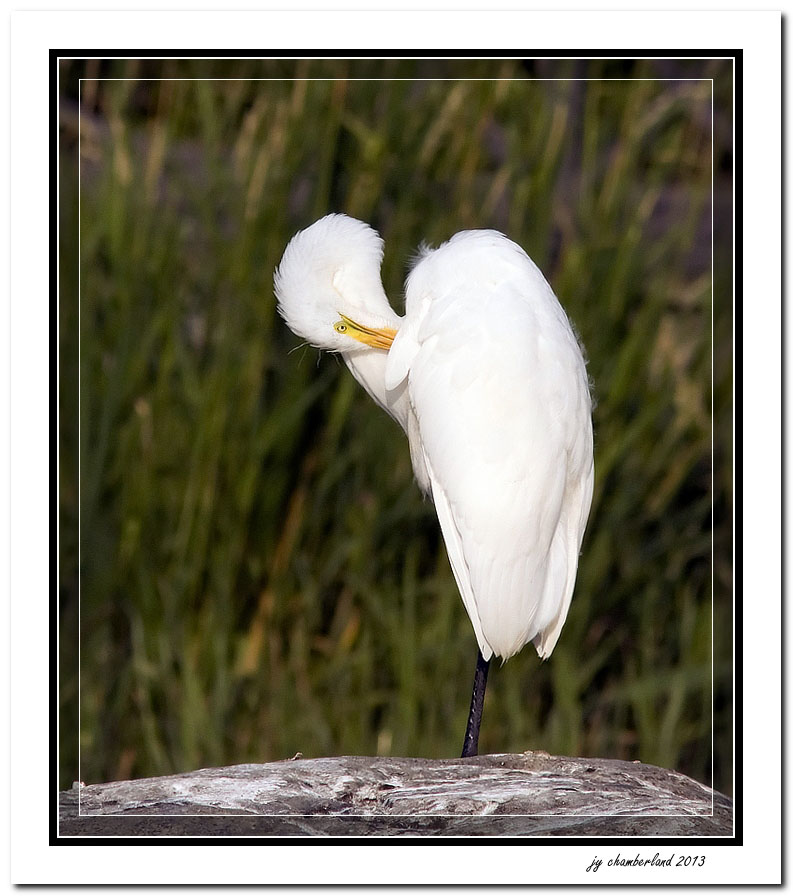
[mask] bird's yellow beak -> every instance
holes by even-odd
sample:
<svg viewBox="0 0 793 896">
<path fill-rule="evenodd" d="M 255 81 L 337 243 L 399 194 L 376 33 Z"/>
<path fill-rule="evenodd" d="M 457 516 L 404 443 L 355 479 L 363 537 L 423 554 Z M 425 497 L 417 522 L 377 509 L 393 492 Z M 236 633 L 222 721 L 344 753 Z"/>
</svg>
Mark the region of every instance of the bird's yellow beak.
<svg viewBox="0 0 793 896">
<path fill-rule="evenodd" d="M 389 327 L 377 328 L 369 328 L 354 321 L 342 314 L 340 320 L 334 324 L 334 330 L 338 333 L 347 335 L 371 347 L 384 350 L 389 350 L 398 331 Z"/>
</svg>

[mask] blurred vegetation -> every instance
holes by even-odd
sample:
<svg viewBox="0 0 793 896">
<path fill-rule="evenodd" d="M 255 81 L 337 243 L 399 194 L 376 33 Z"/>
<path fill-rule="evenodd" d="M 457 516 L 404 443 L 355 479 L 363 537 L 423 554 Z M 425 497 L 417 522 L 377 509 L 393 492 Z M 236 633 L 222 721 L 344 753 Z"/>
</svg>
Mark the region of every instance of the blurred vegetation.
<svg viewBox="0 0 793 896">
<path fill-rule="evenodd" d="M 335 754 L 459 755 L 477 647 L 449 567 L 432 506 L 419 497 L 401 430 L 370 401 L 337 359 L 300 345 L 275 312 L 272 273 L 292 233 L 330 211 L 344 211 L 374 225 L 385 238 L 384 284 L 400 312 L 406 263 L 422 239 L 436 244 L 462 228 L 497 227 L 525 247 L 549 279 L 586 345 L 595 393 L 596 487 L 573 606 L 554 656 L 542 664 L 531 647 L 491 673 L 480 746 L 485 753 L 529 750 L 633 759 L 673 767 L 729 793 L 732 786 L 732 561 L 731 74 L 726 62 L 226 61 L 65 61 L 61 70 L 61 557 L 61 786 L 79 776 L 88 783 L 216 765 Z M 711 275 L 711 213 L 715 218 L 715 282 Z"/>
</svg>

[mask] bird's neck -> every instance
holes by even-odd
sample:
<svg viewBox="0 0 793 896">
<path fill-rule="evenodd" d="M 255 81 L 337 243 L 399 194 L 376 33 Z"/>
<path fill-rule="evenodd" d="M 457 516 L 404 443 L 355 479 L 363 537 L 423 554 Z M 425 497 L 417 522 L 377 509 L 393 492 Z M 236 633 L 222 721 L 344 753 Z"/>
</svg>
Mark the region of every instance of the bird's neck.
<svg viewBox="0 0 793 896">
<path fill-rule="evenodd" d="M 406 432 L 408 424 L 408 401 L 405 381 L 396 389 L 388 391 L 385 387 L 385 370 L 388 353 L 377 349 L 366 349 L 342 354 L 343 358 L 354 377 L 377 403 L 395 419 Z"/>
</svg>

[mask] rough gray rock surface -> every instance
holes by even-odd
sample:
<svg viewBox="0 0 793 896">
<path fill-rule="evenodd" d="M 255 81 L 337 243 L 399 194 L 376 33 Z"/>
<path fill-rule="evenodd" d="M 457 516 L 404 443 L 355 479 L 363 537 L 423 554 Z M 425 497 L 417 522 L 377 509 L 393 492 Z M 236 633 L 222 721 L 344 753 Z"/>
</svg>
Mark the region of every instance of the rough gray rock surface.
<svg viewBox="0 0 793 896">
<path fill-rule="evenodd" d="M 416 836 L 664 836 L 729 837 L 733 835 L 733 808 L 730 799 L 678 773 L 643 764 L 614 760 L 555 757 L 539 751 L 448 760 L 352 757 L 301 759 L 200 770 L 178 775 L 76 787 L 60 795 L 59 836 Z"/>
</svg>

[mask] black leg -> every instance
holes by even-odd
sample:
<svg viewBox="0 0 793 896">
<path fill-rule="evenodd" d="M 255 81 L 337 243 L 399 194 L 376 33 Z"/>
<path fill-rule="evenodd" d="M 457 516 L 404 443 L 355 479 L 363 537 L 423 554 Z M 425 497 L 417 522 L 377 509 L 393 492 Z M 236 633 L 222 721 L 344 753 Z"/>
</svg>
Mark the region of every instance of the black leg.
<svg viewBox="0 0 793 896">
<path fill-rule="evenodd" d="M 461 757 L 477 756 L 479 732 L 482 715 L 483 705 L 490 660 L 484 660 L 480 650 L 478 654 L 469 715 Z"/>
</svg>

